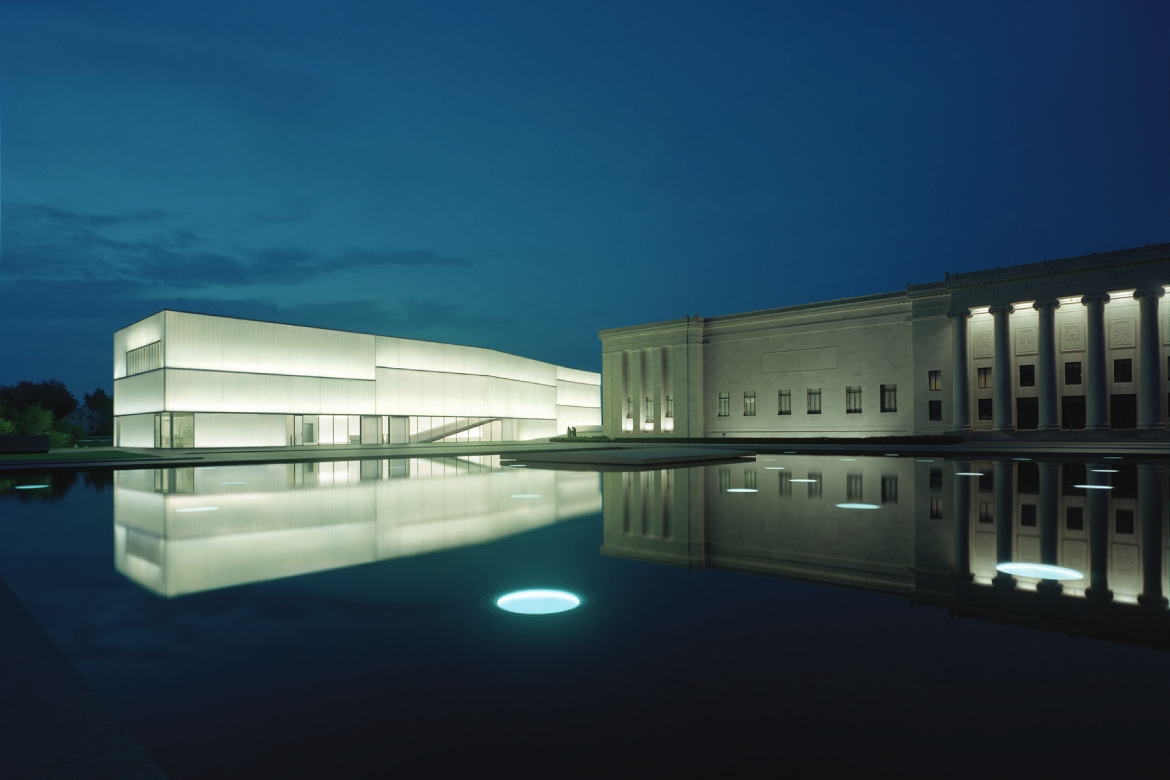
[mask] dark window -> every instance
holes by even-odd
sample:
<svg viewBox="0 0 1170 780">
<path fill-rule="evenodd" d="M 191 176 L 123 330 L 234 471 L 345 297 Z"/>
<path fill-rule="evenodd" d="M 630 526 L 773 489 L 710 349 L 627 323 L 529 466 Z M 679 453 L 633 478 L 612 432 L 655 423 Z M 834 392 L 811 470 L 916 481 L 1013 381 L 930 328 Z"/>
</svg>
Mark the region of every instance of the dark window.
<svg viewBox="0 0 1170 780">
<path fill-rule="evenodd" d="M 822 475 L 819 473 L 814 473 L 810 472 L 807 477 L 809 479 L 814 480 L 808 484 L 808 498 L 820 498 L 822 495 Z"/>
<path fill-rule="evenodd" d="M 1065 385 L 1080 385 L 1082 381 L 1081 374 L 1081 362 L 1067 362 L 1064 364 L 1065 380 Z"/>
<path fill-rule="evenodd" d="M 993 410 L 992 399 L 986 398 L 977 399 L 978 420 L 993 420 Z"/>
<path fill-rule="evenodd" d="M 928 402 L 928 412 L 929 420 L 934 421 L 942 421 L 942 401 L 932 400 Z"/>
<path fill-rule="evenodd" d="M 786 471 L 779 474 L 779 494 L 782 496 L 791 496 L 792 491 L 791 482 L 791 474 Z"/>
<path fill-rule="evenodd" d="M 1026 503 L 1021 505 L 1020 510 L 1020 523 L 1021 527 L 1035 527 L 1037 524 L 1037 504 Z"/>
<path fill-rule="evenodd" d="M 1084 526 L 1084 520 L 1083 507 L 1073 506 L 1068 506 L 1066 509 L 1066 529 L 1071 530 L 1083 530 Z"/>
<path fill-rule="evenodd" d="M 896 385 L 880 385 L 881 399 L 881 412 L 897 412 L 897 389 Z"/>
<path fill-rule="evenodd" d="M 882 476 L 881 483 L 881 497 L 882 503 L 897 503 L 898 497 L 898 478 L 894 475 Z"/>
<path fill-rule="evenodd" d="M 939 391 L 942 389 L 941 376 L 941 371 L 934 370 L 936 371 L 928 371 L 928 391 Z"/>
<path fill-rule="evenodd" d="M 1134 534 L 1134 511 L 1126 509 L 1117 509 L 1115 513 L 1115 531 L 1119 534 Z"/>
<path fill-rule="evenodd" d="M 977 369 L 977 386 L 981 389 L 990 389 L 992 386 L 992 369 L 989 367 L 981 367 Z"/>
<path fill-rule="evenodd" d="M 847 386 L 846 393 L 846 413 L 861 413 L 861 386 Z"/>
<path fill-rule="evenodd" d="M 820 388 L 807 390 L 807 414 L 821 414 L 821 392 Z"/>
<path fill-rule="evenodd" d="M 929 471 L 929 488 L 933 491 L 941 490 L 943 485 L 943 473 L 941 469 L 931 468 Z"/>
<path fill-rule="evenodd" d="M 994 514 L 992 502 L 981 502 L 979 504 L 978 522 L 982 524 L 992 524 L 994 521 Z"/>
<path fill-rule="evenodd" d="M 943 519 L 943 499 L 939 498 L 930 498 L 929 507 L 929 519 Z"/>
<path fill-rule="evenodd" d="M 1038 427 L 1039 415 L 1038 398 L 1034 397 L 1016 398 L 1016 429 L 1021 430 L 1035 429 Z"/>
<path fill-rule="evenodd" d="M 1114 381 L 1120 383 L 1125 383 L 1132 382 L 1132 359 L 1114 359 Z"/>
<path fill-rule="evenodd" d="M 791 390 L 778 390 L 778 415 L 791 415 Z"/>
<path fill-rule="evenodd" d="M 718 400 L 718 416 L 723 417 L 729 416 L 730 412 L 730 397 L 728 392 L 720 392 Z"/>
<path fill-rule="evenodd" d="M 1019 365 L 1019 385 L 1022 387 L 1030 387 L 1035 386 L 1035 364 Z"/>
<path fill-rule="evenodd" d="M 846 495 L 847 500 L 852 502 L 861 501 L 863 496 L 863 476 L 860 474 L 847 474 Z"/>
</svg>

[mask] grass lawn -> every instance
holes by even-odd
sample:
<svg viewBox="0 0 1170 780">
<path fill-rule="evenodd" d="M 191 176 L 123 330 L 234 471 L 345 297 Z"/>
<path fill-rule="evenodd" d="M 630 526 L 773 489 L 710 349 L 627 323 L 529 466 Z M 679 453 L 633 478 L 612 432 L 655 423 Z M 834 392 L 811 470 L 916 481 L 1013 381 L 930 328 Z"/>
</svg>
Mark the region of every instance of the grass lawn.
<svg viewBox="0 0 1170 780">
<path fill-rule="evenodd" d="M 55 449 L 47 453 L 22 453 L 0 454 L 0 462 L 11 462 L 16 461 L 33 463 L 46 461 L 69 460 L 126 459 L 154 458 L 158 456 L 114 449 L 96 448 Z"/>
</svg>

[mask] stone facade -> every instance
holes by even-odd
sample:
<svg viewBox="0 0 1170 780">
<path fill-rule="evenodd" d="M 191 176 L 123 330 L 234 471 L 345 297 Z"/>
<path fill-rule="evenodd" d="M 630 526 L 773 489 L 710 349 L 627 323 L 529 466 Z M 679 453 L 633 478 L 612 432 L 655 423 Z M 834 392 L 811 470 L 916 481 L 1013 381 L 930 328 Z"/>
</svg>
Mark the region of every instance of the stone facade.
<svg viewBox="0 0 1170 780">
<path fill-rule="evenodd" d="M 689 438 L 932 435 L 986 431 L 1031 433 L 1064 429 L 1167 431 L 1167 346 L 1170 339 L 1170 244 L 948 276 L 941 282 L 908 286 L 905 291 L 709 318 L 699 316 L 601 331 L 603 424 L 606 435 Z"/>
</svg>

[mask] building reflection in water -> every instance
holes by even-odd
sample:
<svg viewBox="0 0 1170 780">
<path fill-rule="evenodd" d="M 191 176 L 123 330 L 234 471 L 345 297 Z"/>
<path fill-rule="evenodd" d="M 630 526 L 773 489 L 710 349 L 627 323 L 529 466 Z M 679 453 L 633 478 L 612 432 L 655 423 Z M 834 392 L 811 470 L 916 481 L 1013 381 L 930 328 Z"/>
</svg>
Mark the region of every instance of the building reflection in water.
<svg viewBox="0 0 1170 780">
<path fill-rule="evenodd" d="M 509 467 L 498 455 L 458 458 L 388 459 L 136 470 L 119 472 L 114 482 L 115 564 L 118 571 L 151 591 L 167 597 L 483 543 L 601 510 L 600 484 L 597 473 L 542 471 Z"/>
<path fill-rule="evenodd" d="M 1134 462 L 1112 459 L 1073 462 L 1039 459 L 950 460 L 907 457 L 847 457 L 760 454 L 755 461 L 685 469 L 604 473 L 604 554 L 702 569 L 710 567 L 881 591 L 946 608 L 958 614 L 1170 648 L 1170 615 L 1167 611 L 1167 468 L 1165 462 Z M 1073 579 L 1053 580 L 998 571 L 997 565 L 1012 563 L 1046 564 L 1074 570 Z"/>
</svg>

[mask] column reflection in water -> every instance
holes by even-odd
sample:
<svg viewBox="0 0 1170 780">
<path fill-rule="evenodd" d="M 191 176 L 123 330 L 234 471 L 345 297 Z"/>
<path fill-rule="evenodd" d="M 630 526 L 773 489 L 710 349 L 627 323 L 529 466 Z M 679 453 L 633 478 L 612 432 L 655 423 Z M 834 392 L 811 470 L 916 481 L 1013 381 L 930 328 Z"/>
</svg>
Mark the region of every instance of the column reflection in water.
<svg viewBox="0 0 1170 780">
<path fill-rule="evenodd" d="M 398 459 L 268 464 L 127 471 L 114 483 L 115 565 L 118 571 L 156 594 L 172 596 L 483 543 L 601 510 L 600 482 L 597 473 L 510 468 L 495 455 L 462 458 Z"/>
<path fill-rule="evenodd" d="M 761 455 L 755 460 L 694 468 L 604 473 L 604 540 L 602 554 L 698 569 L 712 567 L 900 594 L 960 614 L 1170 647 L 1170 611 L 1166 611 L 1166 465 L 1161 463 L 1035 461 L 1009 458 L 964 461 L 910 458 Z M 1076 570 L 1058 583 L 1029 573 L 1042 564 Z M 1098 602 L 1087 596 L 1098 587 L 1112 599 Z M 874 509 L 842 508 L 867 504 Z M 996 570 L 1002 564 L 1015 573 Z"/>
</svg>

